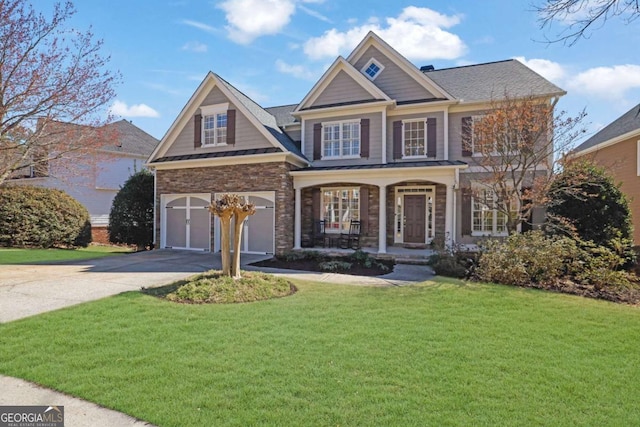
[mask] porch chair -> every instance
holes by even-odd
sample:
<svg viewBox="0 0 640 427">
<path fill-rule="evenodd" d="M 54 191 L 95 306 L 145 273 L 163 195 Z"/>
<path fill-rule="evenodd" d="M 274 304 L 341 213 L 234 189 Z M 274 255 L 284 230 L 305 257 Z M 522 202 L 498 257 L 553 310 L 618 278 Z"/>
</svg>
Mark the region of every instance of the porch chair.
<svg viewBox="0 0 640 427">
<path fill-rule="evenodd" d="M 349 233 L 341 233 L 339 239 L 339 247 L 343 249 L 360 249 L 360 244 L 361 222 L 358 220 L 350 220 Z"/>
<path fill-rule="evenodd" d="M 327 247 L 329 243 L 329 237 L 326 233 L 325 226 L 325 220 L 314 220 L 312 234 L 312 241 L 314 246 L 318 245 L 322 245 L 322 247 Z"/>
</svg>

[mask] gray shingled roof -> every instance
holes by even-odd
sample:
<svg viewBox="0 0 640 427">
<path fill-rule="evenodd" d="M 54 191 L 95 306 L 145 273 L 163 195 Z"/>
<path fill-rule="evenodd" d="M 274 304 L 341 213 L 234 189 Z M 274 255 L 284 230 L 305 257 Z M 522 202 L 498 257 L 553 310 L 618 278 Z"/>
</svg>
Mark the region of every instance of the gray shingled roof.
<svg viewBox="0 0 640 427">
<path fill-rule="evenodd" d="M 233 156 L 251 155 L 283 152 L 279 147 L 270 147 L 268 148 L 260 148 L 244 150 L 240 150 L 217 152 L 200 153 L 183 155 L 167 156 L 153 160 L 151 163 L 161 163 L 174 161 L 203 159 L 212 158 L 235 157 Z"/>
<path fill-rule="evenodd" d="M 487 101 L 507 95 L 511 97 L 530 96 L 544 96 L 565 94 L 564 91 L 518 61 L 512 59 L 509 60 L 429 71 L 424 71 L 424 74 L 453 96 L 466 102 L 481 101 Z"/>
<path fill-rule="evenodd" d="M 123 119 L 119 121 L 105 125 L 104 128 L 108 137 L 113 137 L 117 139 L 114 144 L 108 144 L 103 148 L 108 151 L 146 156 L 148 158 L 160 141 L 128 121 Z M 114 134 L 110 134 L 113 130 Z"/>
<path fill-rule="evenodd" d="M 574 152 L 582 151 L 617 137 L 636 130 L 640 130 L 640 104 L 638 104 L 620 117 L 602 129 L 590 138 L 577 147 Z"/>
<path fill-rule="evenodd" d="M 266 111 L 273 115 L 276 119 L 278 126 L 285 126 L 295 124 L 299 124 L 299 120 L 290 114 L 294 111 L 298 104 L 291 104 L 289 105 L 270 107 L 265 108 Z"/>
<path fill-rule="evenodd" d="M 287 150 L 303 158 L 306 158 L 304 156 L 291 138 L 285 133 L 280 128 L 275 117 L 244 94 L 222 78 L 219 75 L 215 74 L 219 81 L 230 91 L 234 94 L 234 95 L 265 127 Z"/>
<path fill-rule="evenodd" d="M 380 164 L 355 164 L 335 166 L 311 167 L 299 170 L 301 172 L 340 170 L 351 170 L 374 169 L 412 168 L 417 167 L 457 166 L 467 166 L 467 163 L 457 160 L 425 160 L 427 161 L 403 162 Z"/>
</svg>

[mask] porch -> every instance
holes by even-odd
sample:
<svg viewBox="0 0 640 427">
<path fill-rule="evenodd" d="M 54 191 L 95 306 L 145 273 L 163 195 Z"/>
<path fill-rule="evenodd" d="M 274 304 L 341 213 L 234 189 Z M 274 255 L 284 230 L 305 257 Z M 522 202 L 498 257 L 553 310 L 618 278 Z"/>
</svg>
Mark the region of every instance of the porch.
<svg viewBox="0 0 640 427">
<path fill-rule="evenodd" d="M 376 247 L 362 247 L 361 250 L 369 254 L 373 257 L 379 259 L 393 260 L 398 264 L 408 264 L 425 265 L 428 263 L 430 256 L 434 254 L 435 250 L 431 248 L 423 248 L 417 249 L 395 246 L 388 246 L 386 253 L 380 254 Z M 330 255 L 348 255 L 353 253 L 354 249 L 342 249 L 338 247 L 323 247 L 311 247 L 299 249 L 305 251 L 314 251 Z"/>
</svg>

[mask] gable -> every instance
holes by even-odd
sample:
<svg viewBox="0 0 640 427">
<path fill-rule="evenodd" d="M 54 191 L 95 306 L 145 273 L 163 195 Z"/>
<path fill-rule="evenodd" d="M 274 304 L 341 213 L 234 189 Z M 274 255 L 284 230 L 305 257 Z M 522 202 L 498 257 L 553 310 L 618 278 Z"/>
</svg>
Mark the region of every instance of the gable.
<svg viewBox="0 0 640 427">
<path fill-rule="evenodd" d="M 360 72 L 369 62 L 373 58 L 376 62 L 384 67 L 379 73 L 373 81 L 373 83 L 392 98 L 398 102 L 407 101 L 414 101 L 424 99 L 432 99 L 441 97 L 428 90 L 404 70 L 395 62 L 373 45 L 367 48 L 357 61 L 353 64 L 355 69 Z"/>
<path fill-rule="evenodd" d="M 312 104 L 311 107 L 315 107 L 339 104 L 340 103 L 350 103 L 368 100 L 376 100 L 373 96 L 343 70 L 341 69 Z"/>
<path fill-rule="evenodd" d="M 207 94 L 197 110 L 189 118 L 184 127 L 180 130 L 172 144 L 168 148 L 163 156 L 174 156 L 189 155 L 197 153 L 210 153 L 267 148 L 273 147 L 273 144 L 265 138 L 263 134 L 256 128 L 234 102 L 230 99 L 216 86 Z M 222 104 L 228 104 L 228 109 L 236 111 L 235 125 L 236 139 L 236 144 L 229 146 L 210 146 L 194 147 L 195 129 L 195 115 L 201 113 L 204 106 L 220 105 Z"/>
</svg>

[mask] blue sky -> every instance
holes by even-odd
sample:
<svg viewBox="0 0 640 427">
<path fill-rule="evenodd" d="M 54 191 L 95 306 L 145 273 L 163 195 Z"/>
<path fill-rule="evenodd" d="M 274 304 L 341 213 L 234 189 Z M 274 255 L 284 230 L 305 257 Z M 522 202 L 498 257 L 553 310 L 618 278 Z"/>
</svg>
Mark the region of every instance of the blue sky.
<svg viewBox="0 0 640 427">
<path fill-rule="evenodd" d="M 542 0 L 425 1 L 379 0 L 360 1 L 316 0 L 224 0 L 214 1 L 178 0 L 93 0 L 76 2 L 77 13 L 71 23 L 81 30 L 91 26 L 96 37 L 105 40 L 104 53 L 111 55 L 110 67 L 119 70 L 123 78 L 111 111 L 119 118 L 127 119 L 157 138 L 161 139 L 208 71 L 217 73 L 264 107 L 298 103 L 338 55 L 346 57 L 369 30 L 373 30 L 417 66 L 431 64 L 440 68 L 517 58 L 568 92 L 558 106 L 573 115 L 586 108 L 590 132 L 607 124 L 640 102 L 640 20 L 626 25 L 622 18 L 614 18 L 588 33 L 589 37 L 570 47 L 561 43 L 545 44 L 545 37 L 554 37 L 563 27 L 562 22 L 549 30 L 542 30 L 531 3 L 541 4 Z M 45 12 L 53 1 L 39 0 L 33 3 Z"/>
</svg>

